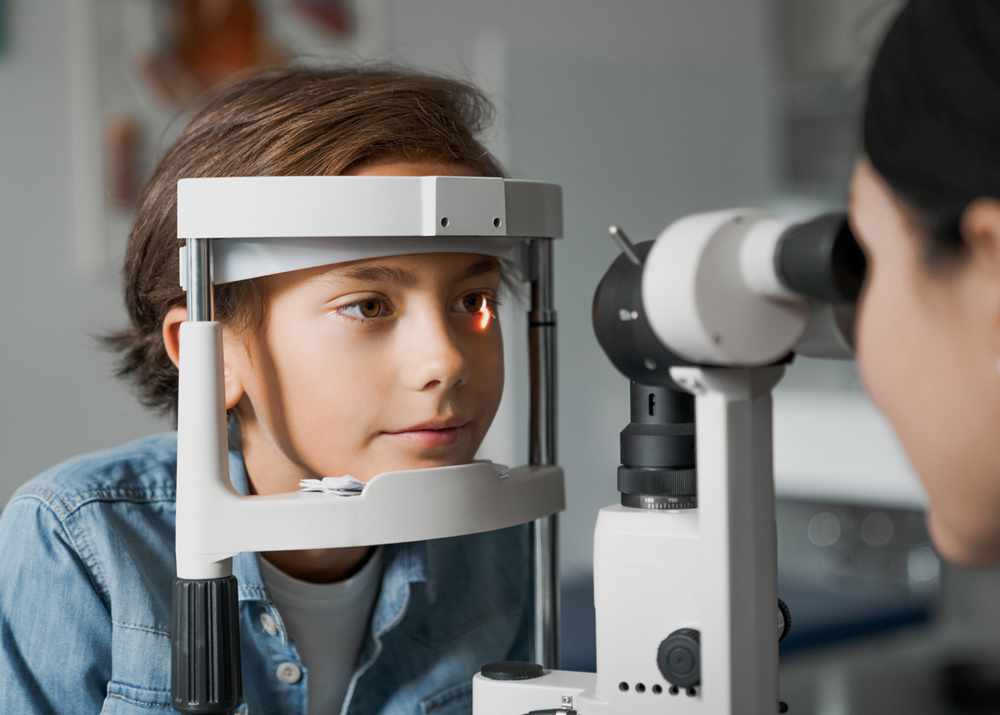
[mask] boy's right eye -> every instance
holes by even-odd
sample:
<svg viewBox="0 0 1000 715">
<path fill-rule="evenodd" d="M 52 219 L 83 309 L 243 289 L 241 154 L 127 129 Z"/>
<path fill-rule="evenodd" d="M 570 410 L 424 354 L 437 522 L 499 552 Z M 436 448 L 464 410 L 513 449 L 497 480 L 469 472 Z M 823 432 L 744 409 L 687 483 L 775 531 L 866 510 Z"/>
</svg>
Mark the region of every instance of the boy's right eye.
<svg viewBox="0 0 1000 715">
<path fill-rule="evenodd" d="M 343 306 L 337 310 L 347 317 L 359 320 L 368 320 L 383 316 L 388 313 L 388 307 L 386 303 L 383 299 L 372 297 Z"/>
</svg>

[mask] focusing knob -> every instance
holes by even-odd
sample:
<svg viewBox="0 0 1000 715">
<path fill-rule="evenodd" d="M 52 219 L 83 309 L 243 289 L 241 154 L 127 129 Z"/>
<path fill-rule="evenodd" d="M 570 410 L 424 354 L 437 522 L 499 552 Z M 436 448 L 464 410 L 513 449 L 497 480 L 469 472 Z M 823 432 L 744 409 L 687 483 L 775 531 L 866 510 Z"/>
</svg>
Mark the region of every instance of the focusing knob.
<svg viewBox="0 0 1000 715">
<path fill-rule="evenodd" d="M 675 631 L 662 641 L 659 647 L 657 655 L 657 663 L 660 671 L 666 680 L 675 686 L 687 688 L 694 687 L 700 683 L 700 634 L 698 630 L 687 628 Z"/>
<path fill-rule="evenodd" d="M 778 603 L 779 617 L 778 621 L 779 643 L 785 639 L 791 627 L 792 622 L 789 608 L 782 599 L 778 599 Z"/>
</svg>

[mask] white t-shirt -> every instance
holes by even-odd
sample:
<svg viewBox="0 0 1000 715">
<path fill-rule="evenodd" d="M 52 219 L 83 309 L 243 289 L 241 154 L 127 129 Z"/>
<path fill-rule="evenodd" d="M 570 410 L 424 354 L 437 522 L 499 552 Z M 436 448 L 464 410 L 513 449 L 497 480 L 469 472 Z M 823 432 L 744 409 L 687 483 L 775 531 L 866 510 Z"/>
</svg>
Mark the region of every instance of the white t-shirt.
<svg viewBox="0 0 1000 715">
<path fill-rule="evenodd" d="M 380 546 L 360 571 L 347 580 L 329 584 L 314 584 L 291 577 L 278 569 L 263 558 L 258 558 L 262 577 L 287 630 L 308 672 L 308 715 L 326 715 L 340 712 L 381 586 L 383 571 L 383 554 Z"/>
</svg>

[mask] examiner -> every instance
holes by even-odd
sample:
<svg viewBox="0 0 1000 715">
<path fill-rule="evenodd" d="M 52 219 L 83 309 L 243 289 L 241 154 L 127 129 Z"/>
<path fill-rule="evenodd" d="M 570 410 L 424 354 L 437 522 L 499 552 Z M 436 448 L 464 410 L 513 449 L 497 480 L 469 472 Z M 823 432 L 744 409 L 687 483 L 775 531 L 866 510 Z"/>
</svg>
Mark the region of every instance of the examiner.
<svg viewBox="0 0 1000 715">
<path fill-rule="evenodd" d="M 929 495 L 929 527 L 935 545 L 945 558 L 967 565 L 1000 564 L 1000 4 L 994 0 L 912 0 L 896 19 L 881 47 L 872 72 L 864 118 L 864 152 L 851 183 L 850 217 L 869 258 L 869 275 L 861 303 L 858 332 L 858 363 L 868 392 L 893 425 Z"/>
</svg>

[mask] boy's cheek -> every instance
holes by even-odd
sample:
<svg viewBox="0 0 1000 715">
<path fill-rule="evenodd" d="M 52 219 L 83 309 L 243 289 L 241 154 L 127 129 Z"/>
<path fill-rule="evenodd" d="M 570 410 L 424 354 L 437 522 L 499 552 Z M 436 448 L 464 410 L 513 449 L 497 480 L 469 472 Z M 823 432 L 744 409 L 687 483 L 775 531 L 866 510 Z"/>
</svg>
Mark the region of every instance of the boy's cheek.
<svg viewBox="0 0 1000 715">
<path fill-rule="evenodd" d="M 470 382 L 473 382 L 483 398 L 495 402 L 494 407 L 498 406 L 504 383 L 504 362 L 502 344 L 498 336 L 487 345 L 481 345 L 466 358 L 470 373 Z"/>
</svg>

